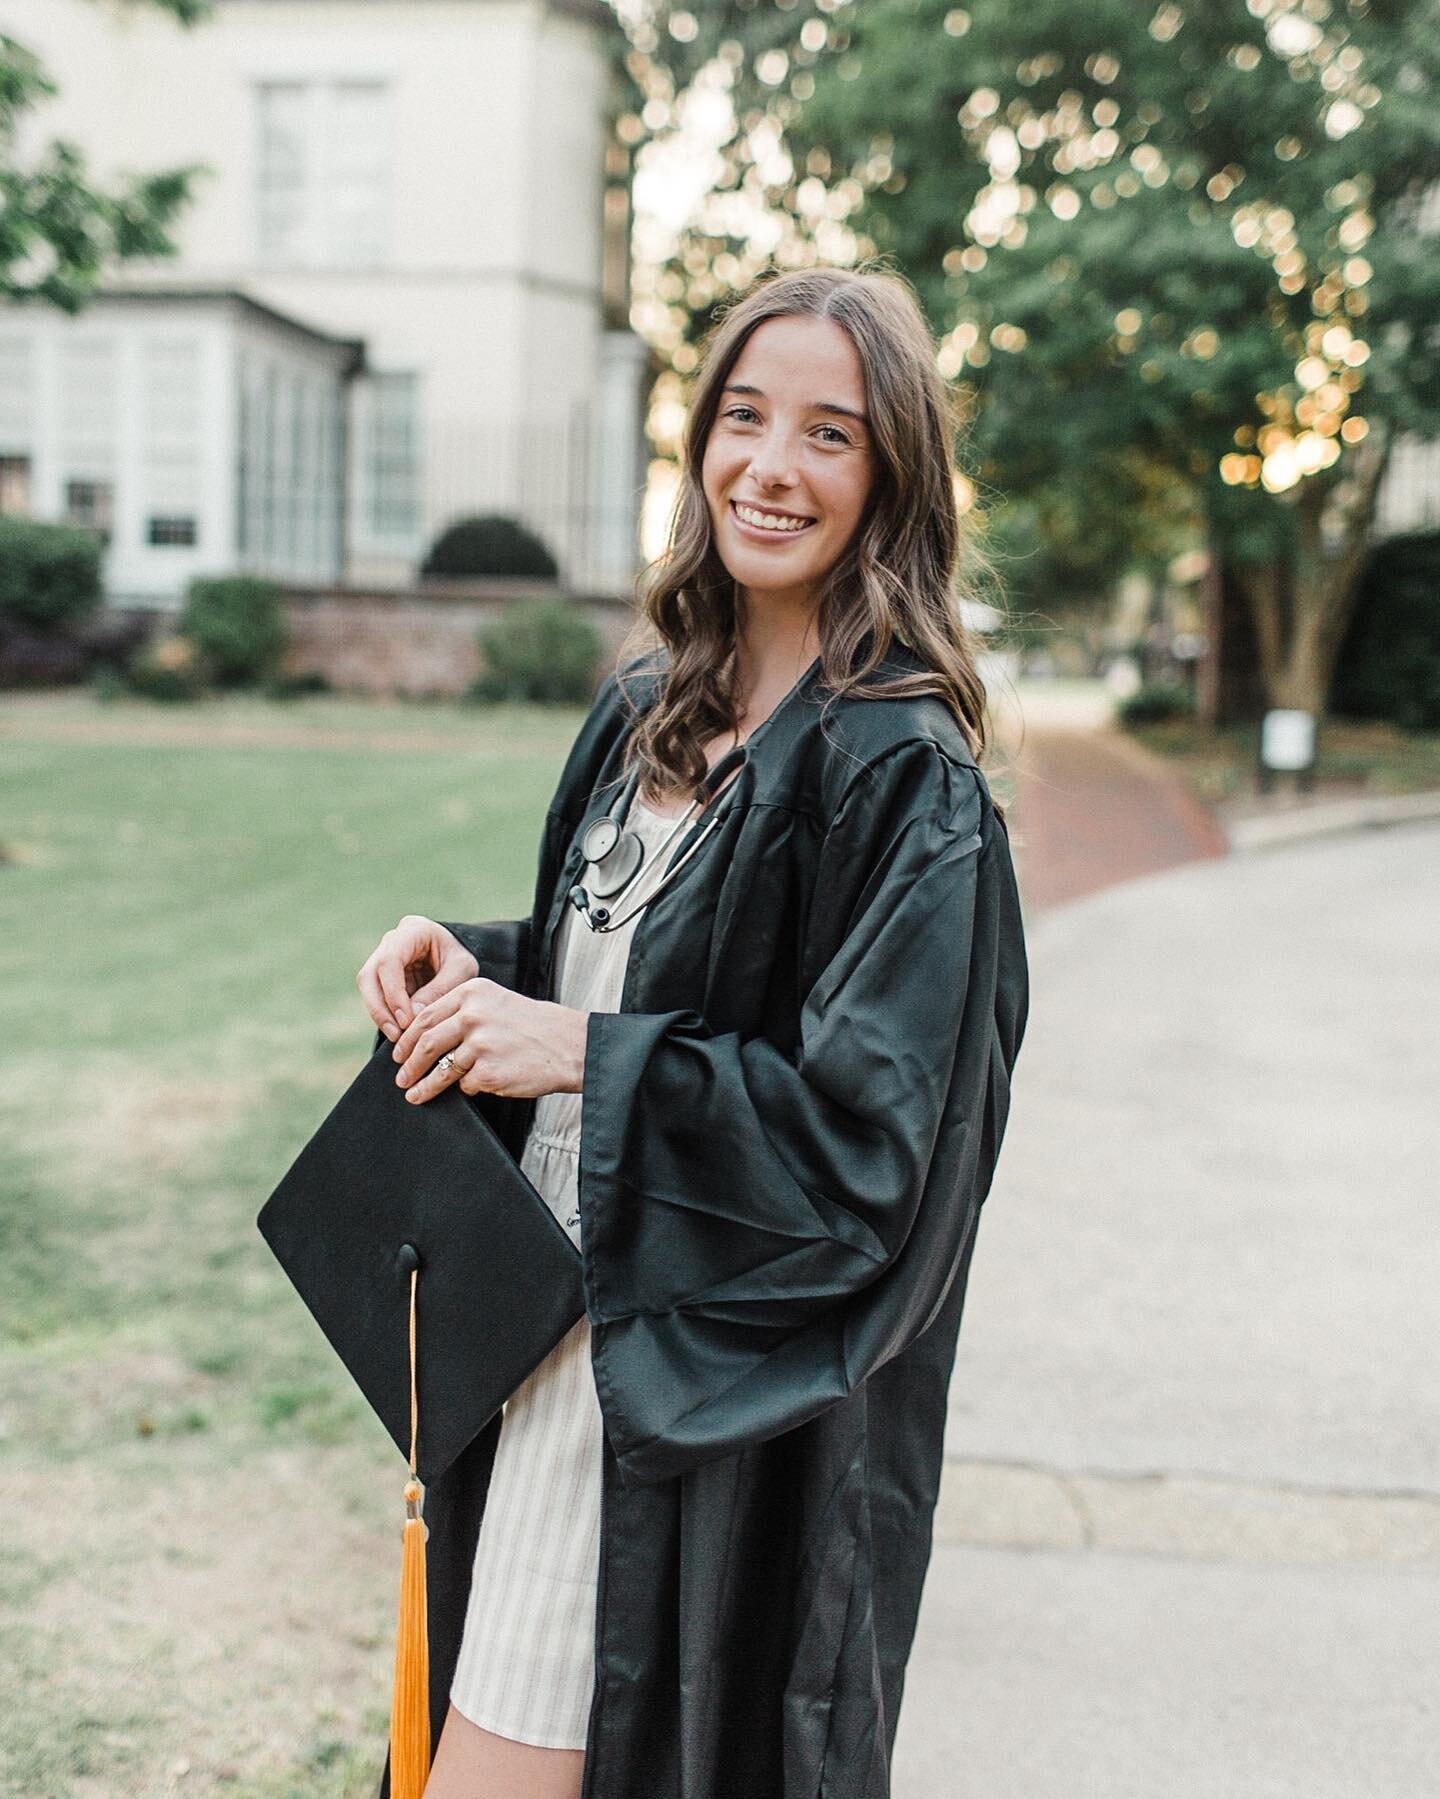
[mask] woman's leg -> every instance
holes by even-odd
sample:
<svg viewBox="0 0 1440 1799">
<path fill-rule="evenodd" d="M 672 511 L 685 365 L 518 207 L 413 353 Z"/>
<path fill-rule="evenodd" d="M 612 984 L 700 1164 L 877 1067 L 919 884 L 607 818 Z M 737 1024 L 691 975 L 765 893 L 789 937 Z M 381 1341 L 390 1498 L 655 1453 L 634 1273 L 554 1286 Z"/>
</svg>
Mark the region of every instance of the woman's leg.
<svg viewBox="0 0 1440 1799">
<path fill-rule="evenodd" d="M 543 1749 L 501 1737 L 472 1724 L 451 1703 L 425 1790 L 424 1799 L 579 1799 L 585 1758 L 583 1750 Z"/>
</svg>

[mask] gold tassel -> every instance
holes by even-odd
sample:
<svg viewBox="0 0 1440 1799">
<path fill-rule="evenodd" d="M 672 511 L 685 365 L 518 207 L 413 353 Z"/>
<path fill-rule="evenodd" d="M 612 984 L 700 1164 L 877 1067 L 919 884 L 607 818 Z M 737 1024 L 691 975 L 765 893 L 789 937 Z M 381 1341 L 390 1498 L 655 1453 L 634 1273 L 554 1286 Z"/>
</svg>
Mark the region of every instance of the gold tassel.
<svg viewBox="0 0 1440 1799">
<path fill-rule="evenodd" d="M 416 1445 L 418 1430 L 418 1406 L 416 1388 L 416 1311 L 418 1267 L 411 1270 L 409 1337 L 411 1417 L 410 1476 L 405 1487 L 406 1518 L 403 1529 L 403 1544 L 390 1735 L 391 1799 L 422 1799 L 431 1764 L 428 1635 L 426 1584 L 426 1526 L 422 1519 L 423 1488 L 416 1475 Z"/>
</svg>

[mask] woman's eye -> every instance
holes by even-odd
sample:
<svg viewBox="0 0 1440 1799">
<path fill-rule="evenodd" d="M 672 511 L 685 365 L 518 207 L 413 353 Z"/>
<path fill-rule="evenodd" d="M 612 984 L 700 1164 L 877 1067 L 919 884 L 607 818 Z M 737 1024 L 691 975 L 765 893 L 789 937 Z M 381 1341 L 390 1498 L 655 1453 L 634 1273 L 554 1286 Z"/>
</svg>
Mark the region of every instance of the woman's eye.
<svg viewBox="0 0 1440 1799">
<path fill-rule="evenodd" d="M 735 418 L 742 413 L 749 414 L 751 418 L 759 417 L 752 408 L 745 406 L 736 406 L 728 409 L 725 415 L 728 418 Z"/>
<path fill-rule="evenodd" d="M 823 431 L 835 432 L 835 437 L 828 440 L 833 443 L 837 442 L 843 445 L 848 445 L 850 441 L 848 437 L 841 428 L 831 425 L 826 425 L 819 428 Z"/>
</svg>

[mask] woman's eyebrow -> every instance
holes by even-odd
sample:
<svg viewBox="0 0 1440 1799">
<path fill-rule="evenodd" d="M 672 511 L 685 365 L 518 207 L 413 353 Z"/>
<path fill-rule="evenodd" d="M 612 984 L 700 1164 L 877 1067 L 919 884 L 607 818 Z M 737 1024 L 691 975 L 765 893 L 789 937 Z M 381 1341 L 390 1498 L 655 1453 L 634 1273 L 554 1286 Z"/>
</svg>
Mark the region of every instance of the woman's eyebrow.
<svg viewBox="0 0 1440 1799">
<path fill-rule="evenodd" d="M 868 426 L 869 421 L 865 414 L 839 404 L 831 402 L 816 401 L 811 403 L 810 409 L 840 415 L 851 419 L 862 425 Z M 751 385 L 727 384 L 721 392 L 742 394 L 764 399 L 763 391 Z"/>
</svg>

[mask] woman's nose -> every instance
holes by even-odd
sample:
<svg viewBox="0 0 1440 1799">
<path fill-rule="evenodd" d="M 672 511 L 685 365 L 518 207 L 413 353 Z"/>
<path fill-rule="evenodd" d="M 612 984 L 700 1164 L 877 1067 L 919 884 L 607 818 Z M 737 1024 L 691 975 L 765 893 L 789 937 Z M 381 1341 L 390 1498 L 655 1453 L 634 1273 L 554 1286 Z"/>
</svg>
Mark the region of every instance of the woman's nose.
<svg viewBox="0 0 1440 1799">
<path fill-rule="evenodd" d="M 756 445 L 750 460 L 750 471 L 758 483 L 764 487 L 793 485 L 797 478 L 797 446 L 789 433 L 772 432 Z"/>
</svg>

